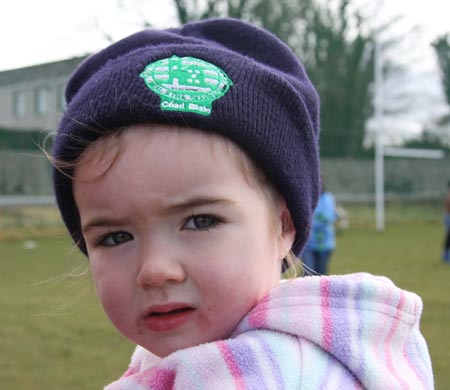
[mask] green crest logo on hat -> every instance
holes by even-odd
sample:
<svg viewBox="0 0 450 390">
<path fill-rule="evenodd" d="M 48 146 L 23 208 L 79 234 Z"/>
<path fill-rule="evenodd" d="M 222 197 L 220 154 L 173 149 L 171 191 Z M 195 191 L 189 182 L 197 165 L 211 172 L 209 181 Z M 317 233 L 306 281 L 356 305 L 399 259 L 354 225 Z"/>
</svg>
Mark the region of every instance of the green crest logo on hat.
<svg viewBox="0 0 450 390">
<path fill-rule="evenodd" d="M 222 69 L 208 62 L 192 57 L 183 57 L 174 56 L 148 64 L 140 75 L 144 80 L 148 88 L 160 96 L 161 100 L 160 109 L 170 111 L 192 112 L 207 116 L 211 114 L 213 101 L 223 96 L 228 90 L 233 83 Z"/>
</svg>

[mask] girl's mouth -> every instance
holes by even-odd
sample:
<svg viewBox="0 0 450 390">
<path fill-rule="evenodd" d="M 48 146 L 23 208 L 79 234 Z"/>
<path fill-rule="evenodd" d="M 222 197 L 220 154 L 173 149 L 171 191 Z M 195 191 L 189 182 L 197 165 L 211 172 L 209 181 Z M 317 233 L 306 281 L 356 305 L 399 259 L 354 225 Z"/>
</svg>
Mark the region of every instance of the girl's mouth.
<svg viewBox="0 0 450 390">
<path fill-rule="evenodd" d="M 195 311 L 195 308 L 187 306 L 179 307 L 171 310 L 168 308 L 154 309 L 148 312 L 144 319 L 145 326 L 149 329 L 156 332 L 165 332 L 173 330 L 181 326 L 191 318 Z"/>
<path fill-rule="evenodd" d="M 150 313 L 150 317 L 161 317 L 169 315 L 174 315 L 186 312 L 187 311 L 193 310 L 193 308 L 185 307 L 187 308 L 181 308 L 166 312 L 154 312 Z"/>
</svg>

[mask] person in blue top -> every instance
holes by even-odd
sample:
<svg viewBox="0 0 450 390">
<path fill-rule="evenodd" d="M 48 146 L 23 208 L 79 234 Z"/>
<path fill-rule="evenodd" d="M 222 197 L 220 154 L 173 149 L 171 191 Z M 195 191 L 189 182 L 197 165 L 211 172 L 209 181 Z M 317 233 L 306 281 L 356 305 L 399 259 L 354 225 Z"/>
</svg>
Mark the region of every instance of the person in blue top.
<svg viewBox="0 0 450 390">
<path fill-rule="evenodd" d="M 327 191 L 322 181 L 321 194 L 313 215 L 311 232 L 306 246 L 303 252 L 302 259 L 305 266 L 305 273 L 310 274 L 317 273 L 322 275 L 326 275 L 328 271 L 328 263 L 336 245 L 335 234 L 335 223 L 337 219 L 337 214 L 335 200 L 333 194 Z"/>
</svg>

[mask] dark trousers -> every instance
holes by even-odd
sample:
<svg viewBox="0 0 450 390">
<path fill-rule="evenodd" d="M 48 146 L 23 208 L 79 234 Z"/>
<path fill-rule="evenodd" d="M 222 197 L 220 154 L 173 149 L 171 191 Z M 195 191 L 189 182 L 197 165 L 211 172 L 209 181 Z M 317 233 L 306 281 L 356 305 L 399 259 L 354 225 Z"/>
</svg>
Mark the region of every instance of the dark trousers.
<svg viewBox="0 0 450 390">
<path fill-rule="evenodd" d="M 448 263 L 449 261 L 450 263 L 450 229 L 447 229 L 446 232 L 444 243 L 444 249 L 443 260 Z"/>
<path fill-rule="evenodd" d="M 323 275 L 328 275 L 328 265 L 332 252 L 332 250 L 319 251 L 307 249 L 305 249 L 302 255 L 302 260 L 305 266 L 305 275 L 312 275 L 316 274 Z"/>
<path fill-rule="evenodd" d="M 444 262 L 449 263 L 450 261 L 450 214 L 445 214 L 444 217 L 445 235 L 444 239 L 443 258 L 442 258 Z"/>
</svg>

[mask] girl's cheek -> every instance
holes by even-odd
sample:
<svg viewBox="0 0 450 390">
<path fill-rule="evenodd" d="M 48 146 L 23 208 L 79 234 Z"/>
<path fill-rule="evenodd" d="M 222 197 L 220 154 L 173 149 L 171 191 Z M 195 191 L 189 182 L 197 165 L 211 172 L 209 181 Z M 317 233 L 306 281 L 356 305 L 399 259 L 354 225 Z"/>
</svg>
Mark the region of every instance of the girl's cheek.
<svg viewBox="0 0 450 390">
<path fill-rule="evenodd" d="M 94 259 L 91 262 L 90 267 L 91 273 L 97 292 L 99 296 L 103 294 L 111 288 L 115 284 L 120 283 L 124 275 L 120 275 L 120 272 L 112 265 L 108 267 L 105 262 L 99 262 Z"/>
<path fill-rule="evenodd" d="M 101 304 L 110 318 L 115 318 L 117 312 L 121 310 L 121 308 L 129 306 L 129 302 L 125 302 L 129 296 L 129 289 L 125 287 L 125 282 L 122 278 L 118 278 L 109 274 L 102 273 L 93 276 L 94 278 L 94 282 L 97 294 Z"/>
</svg>

